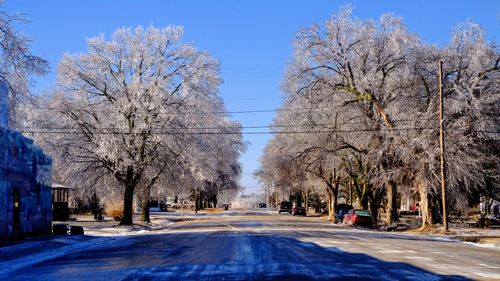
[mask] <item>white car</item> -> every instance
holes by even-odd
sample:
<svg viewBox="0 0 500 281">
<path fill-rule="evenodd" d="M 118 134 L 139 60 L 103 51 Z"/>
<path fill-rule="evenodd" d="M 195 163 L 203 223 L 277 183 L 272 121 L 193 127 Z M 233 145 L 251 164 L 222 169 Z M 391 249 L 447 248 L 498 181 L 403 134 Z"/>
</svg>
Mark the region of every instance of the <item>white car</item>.
<svg viewBox="0 0 500 281">
<path fill-rule="evenodd" d="M 182 209 L 189 209 L 194 210 L 195 207 L 194 202 L 186 201 L 178 201 L 177 203 L 173 203 L 172 202 L 171 207 L 173 210 Z"/>
</svg>

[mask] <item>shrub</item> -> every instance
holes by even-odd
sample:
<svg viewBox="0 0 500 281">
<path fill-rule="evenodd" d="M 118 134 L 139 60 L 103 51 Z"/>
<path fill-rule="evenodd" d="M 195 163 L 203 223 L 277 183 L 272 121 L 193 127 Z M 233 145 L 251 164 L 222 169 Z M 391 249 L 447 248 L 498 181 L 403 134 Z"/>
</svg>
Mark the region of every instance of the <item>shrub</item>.
<svg viewBox="0 0 500 281">
<path fill-rule="evenodd" d="M 115 199 L 107 202 L 105 209 L 106 214 L 109 216 L 113 217 L 114 220 L 117 221 L 121 220 L 123 217 L 123 205 L 121 201 L 116 199 Z"/>
</svg>

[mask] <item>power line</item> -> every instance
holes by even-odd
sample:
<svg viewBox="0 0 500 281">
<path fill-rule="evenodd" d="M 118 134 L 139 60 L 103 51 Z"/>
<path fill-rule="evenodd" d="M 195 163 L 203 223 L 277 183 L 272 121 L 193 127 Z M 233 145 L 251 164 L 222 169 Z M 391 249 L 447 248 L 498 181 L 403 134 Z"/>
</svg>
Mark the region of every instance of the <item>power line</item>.
<svg viewBox="0 0 500 281">
<path fill-rule="evenodd" d="M 190 132 L 168 131 L 154 131 L 148 134 L 155 135 L 244 135 L 258 135 L 269 134 L 273 135 L 282 134 L 315 134 L 338 133 L 364 133 L 386 131 L 407 131 L 436 130 L 439 128 L 419 128 L 408 128 L 378 129 L 364 129 L 342 130 L 322 130 L 310 131 L 312 130 L 304 131 L 275 131 L 277 132 L 265 131 L 239 132 Z M 78 131 L 48 130 L 44 131 L 40 130 L 37 131 L 33 130 L 20 130 L 24 133 L 39 134 L 77 134 L 81 135 L 86 133 Z M 100 131 L 102 132 L 88 132 L 88 134 L 103 135 L 136 135 L 145 134 L 142 132 Z M 477 133 L 496 134 L 500 134 L 500 132 L 496 131 L 477 130 L 472 132 Z M 446 131 L 469 131 L 463 128 L 451 128 Z"/>
<path fill-rule="evenodd" d="M 264 73 L 247 73 L 249 74 L 241 73 L 225 73 L 227 74 L 220 75 L 219 78 L 225 82 L 233 80 L 243 80 L 262 79 L 283 80 L 284 76 L 279 74 L 271 73 L 268 74 Z"/>
<path fill-rule="evenodd" d="M 218 115 L 241 114 L 266 113 L 279 112 L 309 112 L 319 110 L 333 109 L 337 107 L 326 107 L 304 108 L 300 108 L 283 108 L 267 109 L 251 110 L 229 111 L 187 112 L 168 113 L 164 112 L 154 113 L 160 115 Z M 391 120 L 394 122 L 411 122 L 433 120 L 436 118 L 420 118 L 419 119 L 415 119 L 411 120 L 409 119 Z M 61 111 L 61 110 L 55 108 L 31 107 L 25 107 L 27 108 L 36 110 Z M 500 116 L 490 116 L 481 118 L 483 120 L 500 120 Z M 374 121 L 366 120 L 351 124 L 374 123 L 379 123 L 382 121 Z M 119 112 L 115 112 L 105 111 L 98 110 L 93 112 L 99 112 L 109 114 L 115 113 L 119 114 Z M 137 112 L 134 114 L 145 115 L 153 115 L 153 113 L 147 113 Z"/>
<path fill-rule="evenodd" d="M 238 114 L 259 113 L 282 112 L 308 112 L 312 110 L 316 110 L 333 109 L 337 107 L 329 106 L 327 107 L 321 107 L 307 108 L 303 107 L 287 108 L 263 109 L 255 110 L 227 111 L 200 111 L 168 113 L 167 112 L 151 113 L 138 112 L 134 112 L 134 114 L 149 115 L 159 114 L 164 115 L 208 115 L 215 114 L 213 115 L 224 114 Z M 46 107 L 24 107 L 26 108 L 36 110 L 41 110 L 61 112 L 61 109 Z M 121 114 L 121 112 L 116 112 L 101 110 L 95 110 L 91 112 L 97 112 L 109 114 L 114 113 Z M 81 111 L 85 111 L 83 108 Z"/>
<path fill-rule="evenodd" d="M 298 124 L 276 125 L 245 126 L 224 126 L 202 127 L 182 127 L 172 128 L 152 127 L 152 129 L 184 130 L 203 130 L 218 129 L 222 130 L 229 129 L 262 129 L 285 128 L 306 127 L 313 128 L 320 127 L 332 129 L 332 128 L 337 126 L 336 125 L 325 123 L 319 123 L 315 124 Z M 66 130 L 77 129 L 75 128 L 53 127 L 51 126 L 39 126 L 35 127 L 18 127 L 17 130 L 43 129 Z M 382 123 L 382 121 L 373 121 L 365 120 L 367 121 L 344 122 L 339 125 L 367 124 L 375 124 Z M 393 120 L 393 122 L 401 123 L 408 122 L 415 122 L 418 120 L 410 119 L 402 119 L 398 120 Z M 100 130 L 112 130 L 117 128 L 111 127 L 98 127 L 91 129 Z M 432 119 L 419 119 L 422 120 L 434 120 Z"/>
<path fill-rule="evenodd" d="M 268 131 L 237 132 L 190 132 L 168 131 L 159 131 L 149 133 L 155 135 L 229 135 L 252 134 L 311 134 L 334 133 L 344 133 L 365 132 L 386 131 L 382 129 L 377 130 L 373 129 L 357 130 L 339 130 L 297 131 L 275 131 L 277 132 Z M 39 131 L 29 130 L 20 130 L 25 133 L 42 134 L 86 134 L 83 132 L 78 131 L 48 130 L 44 131 L 40 130 Z M 133 135 L 142 134 L 145 132 L 138 132 L 104 131 L 99 132 L 97 131 L 89 132 L 89 134 L 104 135 Z M 402 128 L 401 128 L 395 130 L 416 130 L 417 128 Z M 437 128 L 418 128 L 418 129 L 434 130 Z M 70 130 L 76 130 L 74 129 L 67 129 Z"/>
<path fill-rule="evenodd" d="M 309 108 L 305 107 L 285 108 L 266 109 L 252 110 L 230 111 L 191 111 L 170 113 L 164 112 L 153 113 L 147 112 L 134 112 L 134 114 L 145 115 L 204 115 L 216 115 L 239 114 L 266 113 L 279 112 L 309 112 L 319 110 L 335 109 L 338 106 L 329 106 L 327 107 L 315 107 Z M 24 107 L 33 110 L 41 110 L 61 112 L 61 109 L 46 107 Z M 109 114 L 121 114 L 121 112 L 117 112 L 101 110 L 95 110 L 91 112 L 97 112 Z M 481 118 L 485 120 L 494 119 L 500 119 L 500 116 L 490 117 Z M 417 119 L 420 120 L 434 120 L 434 118 L 428 118 L 426 119 Z M 492 113 L 484 113 L 490 115 Z M 82 109 L 81 111 L 86 111 Z"/>
<path fill-rule="evenodd" d="M 220 111 L 204 112 L 200 111 L 194 112 L 187 112 L 165 113 L 167 112 L 152 113 L 134 112 L 134 114 L 149 115 L 157 114 L 162 115 L 217 115 L 236 114 L 259 113 L 273 112 L 286 111 L 295 111 L 292 109 L 264 109 L 262 110 L 253 110 L 231 111 Z M 39 110 L 54 111 L 61 112 L 61 110 L 54 108 L 32 107 L 25 107 L 34 110 Z M 117 114 L 121 114 L 120 112 L 116 112 L 100 110 L 92 111 L 97 112 L 109 114 L 115 113 Z"/>
<path fill-rule="evenodd" d="M 267 97 L 265 98 L 240 98 L 228 99 L 224 99 L 225 103 L 227 101 L 253 101 L 270 100 L 280 100 L 283 98 L 281 97 Z"/>
</svg>

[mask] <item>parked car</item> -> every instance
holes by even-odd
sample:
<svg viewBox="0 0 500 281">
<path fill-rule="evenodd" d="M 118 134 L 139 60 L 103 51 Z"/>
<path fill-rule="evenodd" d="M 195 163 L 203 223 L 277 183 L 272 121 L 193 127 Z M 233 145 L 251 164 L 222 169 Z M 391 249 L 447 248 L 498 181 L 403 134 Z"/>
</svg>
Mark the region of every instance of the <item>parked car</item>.
<svg viewBox="0 0 500 281">
<path fill-rule="evenodd" d="M 490 227 L 492 225 L 496 225 L 494 226 L 500 225 L 500 214 L 492 214 L 489 219 L 489 223 Z"/>
<path fill-rule="evenodd" d="M 348 213 L 349 211 L 349 210 L 353 209 L 353 206 L 348 204 L 338 204 L 337 206 L 337 210 L 335 214 L 335 223 L 339 223 L 339 224 L 343 222 L 344 215 Z"/>
<path fill-rule="evenodd" d="M 266 208 L 267 207 L 266 203 L 259 203 L 259 208 Z"/>
<path fill-rule="evenodd" d="M 281 202 L 279 210 L 279 213 L 286 212 L 291 214 L 292 212 L 292 203 L 287 201 L 282 201 L 284 202 Z"/>
<path fill-rule="evenodd" d="M 349 204 L 344 204 L 340 203 L 342 204 L 337 204 L 337 210 L 339 210 L 344 209 L 349 210 L 353 209 L 353 206 Z"/>
<path fill-rule="evenodd" d="M 294 216 L 299 215 L 307 216 L 306 215 L 306 209 L 303 207 L 293 207 L 292 210 L 291 214 Z"/>
<path fill-rule="evenodd" d="M 184 210 L 190 210 L 188 209 L 194 210 L 195 206 L 194 207 L 194 202 L 186 201 L 180 201 L 177 203 L 170 204 L 173 206 L 171 206 L 173 210 L 181 209 Z"/>
<path fill-rule="evenodd" d="M 345 214 L 346 214 L 351 210 L 349 209 L 342 209 L 338 210 L 335 214 L 335 223 L 337 223 L 339 224 L 343 222 Z"/>
<path fill-rule="evenodd" d="M 352 225 L 361 225 L 369 227 L 372 227 L 373 223 L 373 219 L 371 215 L 368 210 L 355 209 L 351 209 L 348 213 L 344 215 L 343 223 L 345 224 Z"/>
</svg>

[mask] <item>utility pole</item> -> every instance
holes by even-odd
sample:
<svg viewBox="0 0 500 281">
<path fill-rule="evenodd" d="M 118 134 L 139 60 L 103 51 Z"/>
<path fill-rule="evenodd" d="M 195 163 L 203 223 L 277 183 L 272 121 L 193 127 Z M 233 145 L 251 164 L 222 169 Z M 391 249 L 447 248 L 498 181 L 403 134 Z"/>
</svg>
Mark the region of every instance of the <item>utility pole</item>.
<svg viewBox="0 0 500 281">
<path fill-rule="evenodd" d="M 352 207 L 352 183 L 353 185 L 352 180 L 349 184 L 349 203 Z"/>
<path fill-rule="evenodd" d="M 447 206 L 446 198 L 447 200 L 446 191 L 446 178 L 445 161 L 445 157 L 444 126 L 444 121 L 443 90 L 443 69 L 442 71 L 443 64 L 443 60 L 439 60 L 439 98 L 440 102 L 439 109 L 440 133 L 440 157 L 441 181 L 442 201 L 443 223 L 444 229 L 447 233 L 449 229 L 448 225 Z"/>
</svg>

